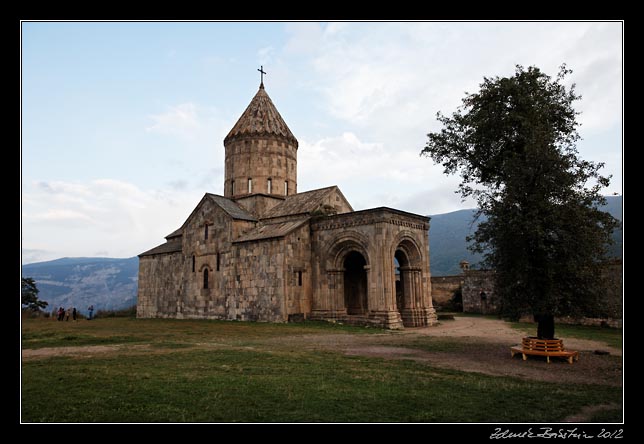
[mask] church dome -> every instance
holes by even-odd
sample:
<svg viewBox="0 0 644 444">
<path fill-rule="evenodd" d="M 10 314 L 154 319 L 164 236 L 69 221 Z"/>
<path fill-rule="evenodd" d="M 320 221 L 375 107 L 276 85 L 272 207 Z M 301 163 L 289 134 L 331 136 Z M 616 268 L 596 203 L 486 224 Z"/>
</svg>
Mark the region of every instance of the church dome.
<svg viewBox="0 0 644 444">
<path fill-rule="evenodd" d="M 258 91 L 242 115 L 230 131 L 224 140 L 225 146 L 230 141 L 240 138 L 252 138 L 266 136 L 271 136 L 284 139 L 297 147 L 299 143 L 288 127 L 266 92 L 262 83 Z"/>
</svg>

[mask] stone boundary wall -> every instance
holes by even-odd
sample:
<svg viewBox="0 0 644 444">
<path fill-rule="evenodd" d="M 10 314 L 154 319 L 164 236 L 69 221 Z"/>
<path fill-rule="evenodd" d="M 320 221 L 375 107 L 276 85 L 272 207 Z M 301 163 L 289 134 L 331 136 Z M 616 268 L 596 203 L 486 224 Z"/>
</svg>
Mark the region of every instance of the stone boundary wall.
<svg viewBox="0 0 644 444">
<path fill-rule="evenodd" d="M 556 322 L 586 325 L 606 325 L 620 328 L 622 324 L 623 310 L 623 263 L 619 258 L 606 263 L 603 269 L 605 284 L 603 304 L 601 308 L 607 316 L 601 317 L 586 317 L 574 319 L 569 317 L 556 318 Z M 495 296 L 494 270 L 465 270 L 462 276 L 462 283 L 463 311 L 472 313 L 497 314 L 499 307 Z M 480 294 L 482 288 L 486 292 L 486 299 L 482 300 Z M 532 322 L 531 318 L 526 317 L 527 322 Z M 433 284 L 436 277 L 432 277 Z"/>
<path fill-rule="evenodd" d="M 432 301 L 435 309 L 440 310 L 447 309 L 451 309 L 451 302 L 455 292 L 461 289 L 463 284 L 463 275 L 453 275 L 449 276 L 431 276 Z"/>
</svg>

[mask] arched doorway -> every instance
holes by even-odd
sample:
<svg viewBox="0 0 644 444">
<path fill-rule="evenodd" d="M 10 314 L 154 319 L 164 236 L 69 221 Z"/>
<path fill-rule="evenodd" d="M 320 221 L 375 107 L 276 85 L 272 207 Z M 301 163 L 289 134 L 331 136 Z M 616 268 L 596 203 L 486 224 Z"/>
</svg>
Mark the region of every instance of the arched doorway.
<svg viewBox="0 0 644 444">
<path fill-rule="evenodd" d="M 393 255 L 392 262 L 396 284 L 396 310 L 400 313 L 404 327 L 414 327 L 427 325 L 426 314 L 426 308 L 423 291 L 422 265 L 423 261 L 418 245 L 414 239 L 407 236 L 399 238 L 392 250 Z"/>
<path fill-rule="evenodd" d="M 405 308 L 410 308 L 411 302 L 410 286 L 408 280 L 409 259 L 403 250 L 397 249 L 394 256 L 395 277 L 396 281 L 395 287 L 396 289 L 396 308 L 401 314 Z"/>
<path fill-rule="evenodd" d="M 366 313 L 368 309 L 367 273 L 365 267 L 367 264 L 363 255 L 356 251 L 351 251 L 346 256 L 343 263 L 344 271 L 344 300 L 348 315 L 362 315 Z"/>
</svg>

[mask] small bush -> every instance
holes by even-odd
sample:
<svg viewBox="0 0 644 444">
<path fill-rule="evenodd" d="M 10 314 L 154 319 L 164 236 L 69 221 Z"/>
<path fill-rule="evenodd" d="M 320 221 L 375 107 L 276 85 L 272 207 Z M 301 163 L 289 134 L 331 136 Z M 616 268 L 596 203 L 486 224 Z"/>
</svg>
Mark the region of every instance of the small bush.
<svg viewBox="0 0 644 444">
<path fill-rule="evenodd" d="M 136 305 L 123 309 L 117 310 L 98 310 L 92 318 L 103 318 L 126 317 L 136 317 Z"/>
<path fill-rule="evenodd" d="M 452 297 L 446 305 L 445 303 L 444 311 L 453 312 L 463 312 L 462 292 L 460 287 L 454 291 Z"/>
<path fill-rule="evenodd" d="M 34 310 L 30 308 L 27 308 L 23 307 L 22 310 L 22 317 L 25 318 L 49 318 L 50 314 L 50 313 L 42 311 L 43 310 Z"/>
</svg>

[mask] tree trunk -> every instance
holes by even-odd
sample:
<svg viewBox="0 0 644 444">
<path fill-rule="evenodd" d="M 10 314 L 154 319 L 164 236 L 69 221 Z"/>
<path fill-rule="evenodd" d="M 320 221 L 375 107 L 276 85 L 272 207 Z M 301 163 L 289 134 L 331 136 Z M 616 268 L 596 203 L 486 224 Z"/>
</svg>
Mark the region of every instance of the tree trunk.
<svg viewBox="0 0 644 444">
<path fill-rule="evenodd" d="M 554 316 L 550 314 L 538 314 L 533 317 L 538 324 L 537 331 L 537 335 L 538 339 L 554 339 L 555 327 Z"/>
</svg>

